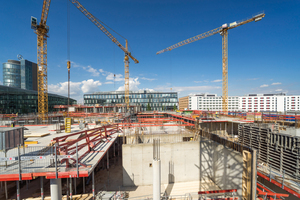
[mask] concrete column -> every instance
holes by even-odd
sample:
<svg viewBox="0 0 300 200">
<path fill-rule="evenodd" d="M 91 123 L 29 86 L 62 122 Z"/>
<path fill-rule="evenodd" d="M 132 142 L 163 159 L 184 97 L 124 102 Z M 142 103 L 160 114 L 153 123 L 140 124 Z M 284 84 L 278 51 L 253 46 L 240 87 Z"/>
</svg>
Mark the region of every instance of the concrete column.
<svg viewBox="0 0 300 200">
<path fill-rule="evenodd" d="M 61 179 L 50 179 L 50 188 L 51 200 L 61 200 L 62 198 L 62 194 Z"/>
<path fill-rule="evenodd" d="M 160 200 L 161 188 L 161 161 L 159 160 L 153 160 L 153 200 Z"/>
</svg>

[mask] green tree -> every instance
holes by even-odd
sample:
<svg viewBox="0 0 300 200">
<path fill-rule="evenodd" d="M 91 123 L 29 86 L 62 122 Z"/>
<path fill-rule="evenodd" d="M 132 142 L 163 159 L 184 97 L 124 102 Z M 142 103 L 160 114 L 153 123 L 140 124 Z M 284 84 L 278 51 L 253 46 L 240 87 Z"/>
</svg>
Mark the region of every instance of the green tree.
<svg viewBox="0 0 300 200">
<path fill-rule="evenodd" d="M 177 109 L 177 107 L 175 103 L 173 109 L 175 112 Z"/>
<path fill-rule="evenodd" d="M 165 109 L 164 105 L 163 107 L 162 105 L 162 111 L 166 110 Z"/>
<path fill-rule="evenodd" d="M 149 102 L 147 106 L 147 111 L 151 111 L 151 108 Z"/>
</svg>

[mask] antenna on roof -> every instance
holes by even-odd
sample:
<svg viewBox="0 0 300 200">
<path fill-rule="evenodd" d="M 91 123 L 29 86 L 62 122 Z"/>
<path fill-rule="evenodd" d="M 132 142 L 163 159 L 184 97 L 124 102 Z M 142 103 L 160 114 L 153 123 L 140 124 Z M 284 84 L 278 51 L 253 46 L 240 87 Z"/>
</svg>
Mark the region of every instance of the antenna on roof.
<svg viewBox="0 0 300 200">
<path fill-rule="evenodd" d="M 23 56 L 20 54 L 17 55 L 18 60 L 23 60 Z"/>
</svg>

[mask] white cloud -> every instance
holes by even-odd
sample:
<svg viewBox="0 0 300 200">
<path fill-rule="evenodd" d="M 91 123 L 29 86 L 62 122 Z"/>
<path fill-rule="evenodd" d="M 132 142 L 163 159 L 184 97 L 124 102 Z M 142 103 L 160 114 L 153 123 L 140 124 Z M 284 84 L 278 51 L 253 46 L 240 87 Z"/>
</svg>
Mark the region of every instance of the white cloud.
<svg viewBox="0 0 300 200">
<path fill-rule="evenodd" d="M 270 84 L 272 85 L 281 85 L 283 83 L 277 82 L 275 83 Z"/>
<path fill-rule="evenodd" d="M 149 78 L 141 77 L 141 79 L 151 81 L 156 80 L 158 79 L 153 79 Z"/>
<path fill-rule="evenodd" d="M 100 74 L 98 70 L 94 68 L 89 65 L 87 66 L 83 66 L 79 64 L 72 61 L 71 62 L 71 66 L 77 68 L 81 68 L 85 70 L 90 73 L 91 73 L 92 76 L 99 76 Z"/>
<path fill-rule="evenodd" d="M 103 85 L 100 83 L 102 82 L 96 81 L 92 80 L 94 79 L 90 79 L 86 81 L 82 81 L 82 85 L 83 84 L 81 88 L 81 89 L 83 93 L 90 93 L 94 92 L 99 91 L 98 85 L 99 86 Z"/>
<path fill-rule="evenodd" d="M 70 94 L 71 98 L 75 99 L 79 102 L 82 101 L 83 95 L 85 93 L 90 93 L 94 92 L 99 91 L 99 88 L 98 87 L 102 85 L 101 82 L 97 81 L 92 80 L 94 79 L 88 79 L 90 80 L 85 80 L 81 82 L 70 82 Z M 68 95 L 68 82 L 60 82 L 60 83 L 48 85 L 48 91 L 51 93 L 61 95 L 67 97 Z"/>
<path fill-rule="evenodd" d="M 114 84 L 114 82 L 110 81 L 106 82 L 103 84 Z"/>
<path fill-rule="evenodd" d="M 246 79 L 249 80 L 258 80 L 258 78 L 252 78 L 250 79 Z"/>
<path fill-rule="evenodd" d="M 217 79 L 217 80 L 210 81 L 213 82 L 222 82 L 222 80 L 221 79 Z"/>
<path fill-rule="evenodd" d="M 276 89 L 278 90 L 274 90 L 278 92 L 282 91 L 282 89 Z"/>
<path fill-rule="evenodd" d="M 193 81 L 196 83 L 201 83 L 203 81 Z"/>
<path fill-rule="evenodd" d="M 261 88 L 270 86 L 266 84 L 264 84 L 260 86 Z"/>
<path fill-rule="evenodd" d="M 121 74 L 115 74 L 115 78 L 114 79 L 114 74 L 110 72 L 107 73 L 109 73 L 106 78 L 106 80 L 122 81 L 124 81 L 123 75 Z"/>
<path fill-rule="evenodd" d="M 99 76 L 100 74 L 97 69 L 90 67 L 92 66 L 88 66 L 86 67 L 82 67 L 83 69 L 91 73 L 92 76 Z"/>
<path fill-rule="evenodd" d="M 129 78 L 129 90 L 135 91 L 139 90 L 138 86 L 140 85 L 140 81 L 139 83 L 138 78 Z M 123 85 L 124 86 L 120 86 L 116 91 L 125 91 L 125 86 Z"/>
</svg>

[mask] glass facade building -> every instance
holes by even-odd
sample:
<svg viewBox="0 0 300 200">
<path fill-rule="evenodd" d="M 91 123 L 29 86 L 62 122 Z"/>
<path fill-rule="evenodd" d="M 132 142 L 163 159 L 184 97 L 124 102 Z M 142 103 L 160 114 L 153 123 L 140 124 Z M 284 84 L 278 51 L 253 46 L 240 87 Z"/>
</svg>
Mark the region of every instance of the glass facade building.
<svg viewBox="0 0 300 200">
<path fill-rule="evenodd" d="M 129 94 L 130 105 L 141 105 L 141 111 L 146 111 L 149 103 L 152 111 L 174 110 L 173 109 L 175 105 L 177 109 L 178 101 L 178 97 L 177 92 L 160 92 L 146 90 L 142 90 L 138 91 L 130 91 Z M 125 91 L 113 91 L 111 92 L 99 92 L 91 94 L 84 94 L 84 105 L 91 106 L 99 105 L 103 105 L 124 104 L 125 102 Z"/>
<path fill-rule="evenodd" d="M 4 63 L 3 64 L 3 85 L 12 87 L 21 88 L 21 69 L 20 62 L 18 61 L 13 60 L 8 60 L 8 62 Z"/>
<path fill-rule="evenodd" d="M 5 63 L 3 63 L 3 85 L 13 87 L 25 89 L 29 90 L 33 90 L 37 91 L 37 64 L 24 59 L 23 59 L 19 61 L 13 60 L 9 60 Z"/>
<path fill-rule="evenodd" d="M 0 86 L 0 112 L 1 114 L 5 114 L 20 113 L 18 114 L 27 113 L 37 113 L 38 111 L 38 92 L 33 90 L 27 90 L 23 89 L 4 86 Z M 48 111 L 51 112 L 57 111 L 54 109 L 54 105 L 67 105 L 68 103 L 68 98 L 66 97 L 54 94 L 48 93 Z M 78 102 L 74 99 L 70 99 L 70 105 L 75 104 Z"/>
</svg>

